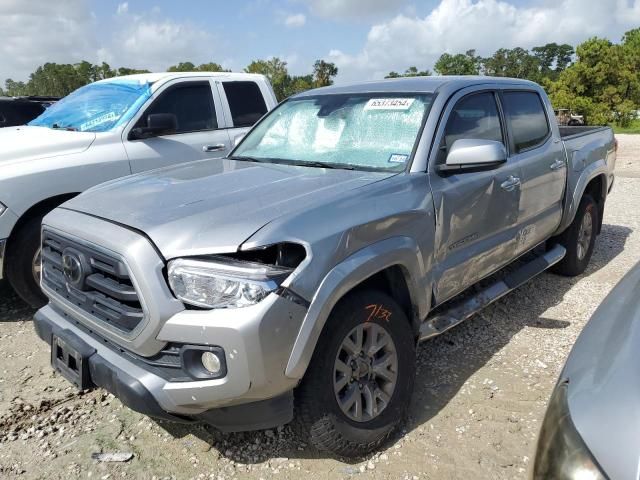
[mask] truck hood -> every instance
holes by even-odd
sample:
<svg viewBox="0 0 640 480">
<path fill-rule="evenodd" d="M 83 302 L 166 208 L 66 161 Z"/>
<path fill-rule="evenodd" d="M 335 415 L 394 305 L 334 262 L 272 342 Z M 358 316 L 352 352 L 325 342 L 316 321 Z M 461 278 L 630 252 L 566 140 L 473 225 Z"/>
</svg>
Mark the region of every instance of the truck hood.
<svg viewBox="0 0 640 480">
<path fill-rule="evenodd" d="M 339 170 L 272 164 L 260 164 L 226 159 L 218 160 L 209 159 L 149 172 L 106 183 L 92 189 L 64 204 L 65 208 L 103 218 L 141 231 L 151 239 L 166 259 L 182 256 L 231 252 L 236 251 L 241 244 L 263 226 L 276 218 L 324 201 L 333 200 L 338 196 L 356 188 L 384 179 L 395 174 L 387 173 Z"/>
<path fill-rule="evenodd" d="M 17 162 L 39 159 L 82 152 L 88 148 L 95 139 L 95 133 L 60 130 L 56 130 L 43 127 L 26 126 L 0 128 L 0 165 L 11 164 Z"/>
</svg>

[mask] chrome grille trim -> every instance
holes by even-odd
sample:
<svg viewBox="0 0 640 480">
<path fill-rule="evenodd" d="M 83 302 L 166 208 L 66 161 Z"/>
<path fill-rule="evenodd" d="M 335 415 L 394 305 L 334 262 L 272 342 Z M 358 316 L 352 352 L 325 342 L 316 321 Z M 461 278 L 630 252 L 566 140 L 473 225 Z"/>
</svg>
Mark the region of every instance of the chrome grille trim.
<svg viewBox="0 0 640 480">
<path fill-rule="evenodd" d="M 165 261 L 150 239 L 130 228 L 90 215 L 60 207 L 48 214 L 43 221 L 43 229 L 95 250 L 109 257 L 121 260 L 125 266 L 143 308 L 144 318 L 130 335 L 97 319 L 56 293 L 43 282 L 42 287 L 44 292 L 49 298 L 52 305 L 103 337 L 127 350 L 144 357 L 154 356 L 165 347 L 167 342 L 158 339 L 159 332 L 167 320 L 185 309 L 184 304 L 175 298 L 169 289 L 165 274 Z M 99 270 L 101 274 L 110 273 Z M 100 281 L 99 277 L 93 279 Z"/>
<path fill-rule="evenodd" d="M 143 304 L 136 290 L 128 268 L 123 259 L 94 247 L 53 232 L 45 228 L 43 232 L 42 245 L 42 285 L 73 306 L 110 329 L 118 330 L 120 334 L 129 335 L 143 322 L 145 315 Z M 75 251 L 87 257 L 91 270 L 85 273 L 82 288 L 73 287 L 66 282 L 62 268 L 62 253 L 69 250 Z"/>
</svg>

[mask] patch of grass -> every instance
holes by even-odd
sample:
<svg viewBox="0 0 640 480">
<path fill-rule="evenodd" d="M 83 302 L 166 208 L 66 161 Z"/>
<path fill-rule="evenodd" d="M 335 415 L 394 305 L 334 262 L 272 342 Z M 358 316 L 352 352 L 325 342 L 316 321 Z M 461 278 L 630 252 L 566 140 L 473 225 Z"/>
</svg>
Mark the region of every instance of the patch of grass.
<svg viewBox="0 0 640 480">
<path fill-rule="evenodd" d="M 622 127 L 617 125 L 612 125 L 615 134 L 640 134 L 640 118 L 632 121 L 630 125 L 626 127 Z"/>
</svg>

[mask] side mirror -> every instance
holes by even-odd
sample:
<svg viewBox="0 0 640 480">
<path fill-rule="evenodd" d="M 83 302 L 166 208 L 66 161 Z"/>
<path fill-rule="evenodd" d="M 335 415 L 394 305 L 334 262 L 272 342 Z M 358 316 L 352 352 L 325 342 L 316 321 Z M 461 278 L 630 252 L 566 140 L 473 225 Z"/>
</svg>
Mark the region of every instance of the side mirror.
<svg viewBox="0 0 640 480">
<path fill-rule="evenodd" d="M 445 172 L 459 172 L 471 170 L 478 170 L 495 168 L 506 161 L 507 157 L 506 149 L 502 142 L 479 139 L 460 139 L 455 141 L 450 148 L 444 165 L 440 165 L 438 170 Z"/>
<path fill-rule="evenodd" d="M 173 114 L 169 113 L 159 113 L 157 114 L 150 114 L 147 118 L 147 127 L 142 127 L 134 128 L 131 133 L 132 133 L 131 137 L 134 139 L 140 139 L 175 133 L 177 131 L 178 127 L 177 117 Z"/>
</svg>

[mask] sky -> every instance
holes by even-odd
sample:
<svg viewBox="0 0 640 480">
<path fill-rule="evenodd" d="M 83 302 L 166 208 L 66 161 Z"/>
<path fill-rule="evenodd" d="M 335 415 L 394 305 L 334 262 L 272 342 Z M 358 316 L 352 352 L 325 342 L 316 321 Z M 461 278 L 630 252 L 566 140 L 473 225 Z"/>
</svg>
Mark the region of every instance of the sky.
<svg viewBox="0 0 640 480">
<path fill-rule="evenodd" d="M 27 80 L 30 73 L 45 62 L 70 63 L 86 60 L 95 63 L 105 61 L 113 67 L 145 68 L 159 72 L 181 61 L 198 63 L 216 62 L 233 71 L 240 71 L 253 60 L 276 56 L 286 61 L 292 74 L 310 74 L 314 61 L 321 58 L 335 63 L 339 70 L 336 83 L 381 78 L 391 70 L 403 71 L 410 66 L 431 69 L 442 52 L 457 53 L 474 48 L 480 55 L 489 55 L 499 48 L 530 47 L 551 42 L 577 44 L 595 35 L 618 42 L 625 31 L 640 26 L 640 0 L 178 0 L 0 0 L 0 29 L 4 37 L 0 45 L 0 86 L 6 79 Z"/>
</svg>

